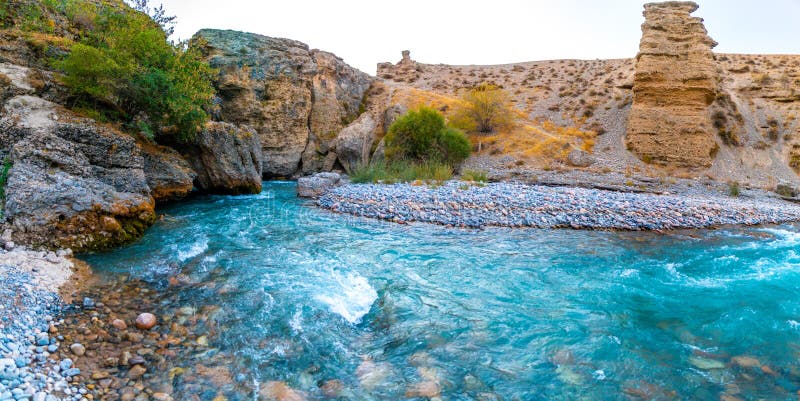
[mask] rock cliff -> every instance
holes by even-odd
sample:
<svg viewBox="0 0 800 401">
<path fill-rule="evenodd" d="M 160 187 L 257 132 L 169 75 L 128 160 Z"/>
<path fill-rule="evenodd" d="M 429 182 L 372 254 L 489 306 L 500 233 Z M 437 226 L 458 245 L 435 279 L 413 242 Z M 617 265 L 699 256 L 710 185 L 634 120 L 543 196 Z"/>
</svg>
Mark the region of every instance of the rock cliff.
<svg viewBox="0 0 800 401">
<path fill-rule="evenodd" d="M 192 45 L 200 49 L 213 67 L 219 69 L 219 76 L 215 83 L 218 93 L 218 109 L 215 114 L 215 119 L 241 126 L 250 126 L 258 133 L 263 153 L 262 173 L 265 178 L 288 177 L 299 174 L 332 169 L 338 158 L 336 151 L 337 136 L 341 129 L 356 119 L 363 110 L 364 95 L 373 80 L 366 74 L 347 65 L 333 54 L 317 50 L 311 50 L 303 43 L 287 39 L 281 39 L 241 32 L 203 29 L 192 38 Z"/>
<path fill-rule="evenodd" d="M 185 145 L 184 154 L 197 172 L 196 185 L 202 190 L 209 193 L 234 195 L 260 193 L 262 188 L 261 172 L 262 168 L 262 150 L 258 135 L 251 129 L 241 128 L 229 123 L 211 122 L 206 127 L 191 143 Z"/>
<path fill-rule="evenodd" d="M 17 241 L 35 245 L 51 247 L 69 247 L 77 251 L 99 249 L 122 244 L 138 237 L 155 220 L 154 205 L 143 169 L 144 163 L 140 150 L 133 138 L 75 115 L 50 102 L 37 97 L 23 95 L 12 98 L 5 103 L 0 128 L 3 135 L 2 148 L 13 165 L 9 172 L 6 191 L 5 216 L 13 227 Z"/>
<path fill-rule="evenodd" d="M 717 44 L 708 35 L 701 18 L 690 16 L 699 6 L 692 2 L 667 2 L 645 4 L 643 33 L 637 58 L 633 89 L 633 103 L 628 122 L 627 147 L 646 161 L 682 167 L 710 167 L 718 148 L 713 130 L 709 107 L 716 98 L 718 79 L 716 65 L 712 49 Z"/>
</svg>

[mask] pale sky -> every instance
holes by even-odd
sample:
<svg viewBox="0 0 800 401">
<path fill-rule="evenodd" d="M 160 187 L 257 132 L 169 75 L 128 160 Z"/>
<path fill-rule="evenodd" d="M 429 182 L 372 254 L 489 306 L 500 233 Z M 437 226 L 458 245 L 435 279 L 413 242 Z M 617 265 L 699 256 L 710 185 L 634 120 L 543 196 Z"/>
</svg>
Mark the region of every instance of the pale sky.
<svg viewBox="0 0 800 401">
<path fill-rule="evenodd" d="M 150 0 L 156 6 L 162 1 L 168 13 L 178 16 L 176 38 L 188 39 L 200 28 L 230 29 L 299 40 L 314 48 L 333 52 L 351 65 L 373 75 L 378 62 L 399 60 L 401 50 L 411 50 L 413 59 L 424 63 L 465 64 L 499 64 L 515 62 L 572 58 L 584 59 L 633 57 L 637 53 L 641 30 L 643 0 L 404 0 L 387 2 L 376 0 L 283 0 L 276 1 L 230 0 Z M 704 18 L 709 34 L 720 44 L 714 51 L 736 53 L 771 53 L 800 54 L 800 0 L 699 0 L 700 9 L 692 15 Z"/>
</svg>

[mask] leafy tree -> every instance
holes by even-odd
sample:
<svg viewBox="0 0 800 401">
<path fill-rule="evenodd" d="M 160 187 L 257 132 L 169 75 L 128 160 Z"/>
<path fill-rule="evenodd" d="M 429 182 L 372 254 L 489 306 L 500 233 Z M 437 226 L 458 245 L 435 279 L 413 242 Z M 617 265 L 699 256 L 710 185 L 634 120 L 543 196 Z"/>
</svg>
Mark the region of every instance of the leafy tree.
<svg viewBox="0 0 800 401">
<path fill-rule="evenodd" d="M 491 84 L 483 83 L 462 93 L 460 101 L 456 107 L 451 118 L 451 124 L 467 132 L 485 134 L 495 133 L 500 130 L 513 128 L 516 119 L 510 95 L 503 89 Z"/>
<path fill-rule="evenodd" d="M 176 24 L 177 17 L 173 16 L 167 15 L 162 3 L 157 8 L 151 8 L 149 4 L 149 0 L 132 0 L 130 4 L 133 8 L 147 15 L 162 28 L 168 37 L 174 33 L 174 28 Z"/>
<path fill-rule="evenodd" d="M 435 163 L 444 162 L 453 165 L 460 163 L 468 157 L 470 152 L 470 143 L 462 132 L 455 128 L 447 127 L 444 117 L 435 109 L 428 107 L 420 107 L 419 109 L 410 111 L 396 120 L 390 127 L 385 139 L 386 148 L 385 153 L 388 160 L 399 161 L 403 160 L 426 163 L 431 162 Z"/>
<path fill-rule="evenodd" d="M 64 72 L 64 82 L 72 91 L 77 105 L 85 108 L 98 109 L 131 127 L 145 133 L 168 132 L 182 139 L 192 138 L 209 118 L 205 110 L 209 106 L 214 92 L 211 83 L 213 71 L 202 59 L 200 54 L 181 45 L 168 42 L 168 33 L 158 23 L 174 21 L 163 16 L 163 9 L 152 18 L 143 11 L 148 11 L 147 1 L 139 0 L 137 4 L 145 10 L 138 12 L 102 6 L 93 13 L 82 13 L 83 17 L 91 15 L 93 29 L 86 32 L 80 43 L 75 44 L 66 58 L 55 63 L 56 67 Z"/>
</svg>

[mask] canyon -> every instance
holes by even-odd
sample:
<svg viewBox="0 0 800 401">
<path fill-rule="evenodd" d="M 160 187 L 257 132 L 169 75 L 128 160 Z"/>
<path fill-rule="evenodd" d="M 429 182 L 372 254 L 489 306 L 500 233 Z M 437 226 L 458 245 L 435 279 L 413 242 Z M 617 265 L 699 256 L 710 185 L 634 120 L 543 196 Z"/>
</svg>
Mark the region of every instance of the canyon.
<svg viewBox="0 0 800 401">
<path fill-rule="evenodd" d="M 502 88 L 511 95 L 520 123 L 510 132 L 473 137 L 477 150 L 466 164 L 488 171 L 493 180 L 529 177 L 552 171 L 575 172 L 599 179 L 614 176 L 638 181 L 682 179 L 708 180 L 770 190 L 781 188 L 781 196 L 794 197 L 799 186 L 800 150 L 800 56 L 716 54 L 702 20 L 691 15 L 699 6 L 691 2 L 667 2 L 646 5 L 639 54 L 633 59 L 603 60 L 558 60 L 487 66 L 459 66 L 417 63 L 406 50 L 399 63 L 379 63 L 375 78 L 352 67 L 332 53 L 310 48 L 301 42 L 241 32 L 207 29 L 199 31 L 190 42 L 217 71 L 212 121 L 193 143 L 156 143 L 68 110 L 58 74 L 47 66 L 46 57 L 64 53 L 79 30 L 62 15 L 52 15 L 56 28 L 53 34 L 34 36 L 9 28 L 0 34 L 0 97 L 3 103 L 0 154 L 11 162 L 4 212 L 4 238 L 40 245 L 88 250 L 112 247 L 138 237 L 154 221 L 156 205 L 184 198 L 194 191 L 223 194 L 259 193 L 262 179 L 295 178 L 329 170 L 350 173 L 363 164 L 382 159 L 382 138 L 395 118 L 418 105 L 434 106 L 448 116 L 463 91 L 485 82 Z"/>
</svg>

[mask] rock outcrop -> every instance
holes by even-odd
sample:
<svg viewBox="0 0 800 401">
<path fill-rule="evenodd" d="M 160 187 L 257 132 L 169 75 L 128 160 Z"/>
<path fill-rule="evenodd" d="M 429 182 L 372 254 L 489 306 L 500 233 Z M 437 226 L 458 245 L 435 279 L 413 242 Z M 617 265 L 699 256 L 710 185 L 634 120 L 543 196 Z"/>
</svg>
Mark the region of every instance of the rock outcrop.
<svg viewBox="0 0 800 401">
<path fill-rule="evenodd" d="M 717 44 L 708 35 L 701 18 L 690 16 L 699 6 L 692 2 L 666 2 L 646 4 L 644 14 L 646 20 L 642 27 L 643 34 L 637 58 L 633 89 L 633 103 L 629 118 L 626 142 L 629 149 L 648 162 L 687 168 L 705 168 L 711 165 L 718 147 L 712 125 L 709 107 L 716 98 L 718 77 L 712 48 Z"/>
<path fill-rule="evenodd" d="M 299 197 L 310 198 L 318 198 L 322 196 L 332 189 L 344 184 L 345 182 L 340 174 L 333 172 L 322 172 L 310 176 L 300 177 L 297 182 L 297 191 Z"/>
<path fill-rule="evenodd" d="M 214 119 L 242 126 L 250 126 L 257 132 L 262 145 L 264 178 L 283 177 L 332 169 L 336 160 L 336 141 L 339 131 L 359 116 L 364 96 L 372 81 L 368 75 L 349 66 L 333 54 L 317 50 L 311 50 L 303 43 L 287 39 L 281 39 L 241 32 L 203 29 L 192 40 L 192 45 L 200 49 L 212 66 L 220 71 L 215 84 L 218 92 L 218 109 Z"/>
<path fill-rule="evenodd" d="M 257 133 L 253 129 L 241 128 L 229 123 L 210 122 L 202 132 L 197 135 L 193 142 L 185 145 L 185 155 L 197 173 L 196 183 L 198 188 L 209 193 L 234 195 L 260 193 L 262 189 L 261 173 L 262 169 L 262 147 Z"/>
<path fill-rule="evenodd" d="M 339 133 L 336 144 L 338 159 L 341 165 L 348 174 L 352 173 L 361 163 L 370 159 L 370 154 L 375 138 L 375 132 L 378 126 L 378 122 L 372 112 L 367 112 L 362 114 L 356 121 L 346 127 Z"/>
<path fill-rule="evenodd" d="M 194 187 L 194 181 L 197 175 L 190 165 L 178 152 L 171 148 L 154 144 L 140 142 L 139 145 L 141 149 L 144 162 L 143 168 L 151 194 L 157 203 L 178 200 L 187 196 L 191 193 Z"/>
<path fill-rule="evenodd" d="M 28 244 L 50 247 L 68 247 L 77 251 L 100 249 L 121 244 L 137 238 L 155 221 L 154 205 L 143 169 L 144 161 L 134 139 L 88 119 L 81 118 L 41 98 L 25 95 L 13 97 L 5 103 L 0 128 L 3 138 L 1 146 L 13 165 L 9 172 L 6 190 L 5 216 L 14 229 L 15 240 Z"/>
<path fill-rule="evenodd" d="M 409 50 L 404 50 L 402 53 L 402 59 L 396 64 L 388 63 L 379 63 L 377 69 L 377 74 L 379 78 L 397 82 L 401 82 L 412 83 L 418 80 L 422 71 L 422 65 L 411 59 Z"/>
</svg>

